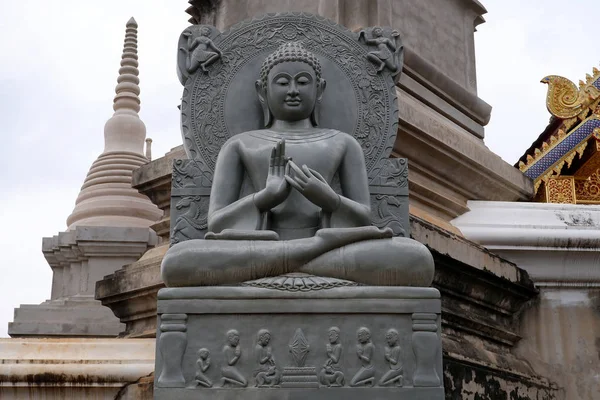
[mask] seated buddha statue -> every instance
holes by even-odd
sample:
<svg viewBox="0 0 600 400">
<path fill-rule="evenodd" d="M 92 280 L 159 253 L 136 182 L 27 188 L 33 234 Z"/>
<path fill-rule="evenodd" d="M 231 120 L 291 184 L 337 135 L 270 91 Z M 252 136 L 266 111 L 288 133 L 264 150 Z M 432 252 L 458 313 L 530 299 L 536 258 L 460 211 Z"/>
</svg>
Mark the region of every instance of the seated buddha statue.
<svg viewBox="0 0 600 400">
<path fill-rule="evenodd" d="M 295 272 L 348 280 L 368 285 L 429 286 L 433 280 L 434 264 L 431 254 L 423 244 L 407 238 L 393 237 L 391 230 L 371 226 L 370 196 L 363 150 L 355 138 L 347 133 L 318 126 L 319 104 L 326 87 L 318 58 L 298 43 L 286 43 L 265 59 L 255 86 L 264 112 L 265 128 L 234 135 L 223 145 L 218 155 L 213 178 L 208 215 L 208 232 L 204 239 L 189 240 L 173 245 L 166 254 L 161 267 L 163 280 L 167 286 L 196 286 L 230 284 Z"/>
</svg>

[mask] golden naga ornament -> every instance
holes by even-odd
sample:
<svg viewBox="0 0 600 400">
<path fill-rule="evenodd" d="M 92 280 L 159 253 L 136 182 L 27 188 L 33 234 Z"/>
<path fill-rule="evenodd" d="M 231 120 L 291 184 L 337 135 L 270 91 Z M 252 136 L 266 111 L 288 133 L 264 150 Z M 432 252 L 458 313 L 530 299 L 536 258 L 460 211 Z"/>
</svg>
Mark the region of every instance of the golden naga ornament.
<svg viewBox="0 0 600 400">
<path fill-rule="evenodd" d="M 588 78 L 586 83 L 580 81 L 579 87 L 568 79 L 557 75 L 551 75 L 544 77 L 541 82 L 549 85 L 546 100 L 547 109 L 554 116 L 561 119 L 567 119 L 575 117 L 587 110 L 587 108 L 592 102 L 600 97 L 600 91 L 590 83 L 593 80 Z"/>
</svg>

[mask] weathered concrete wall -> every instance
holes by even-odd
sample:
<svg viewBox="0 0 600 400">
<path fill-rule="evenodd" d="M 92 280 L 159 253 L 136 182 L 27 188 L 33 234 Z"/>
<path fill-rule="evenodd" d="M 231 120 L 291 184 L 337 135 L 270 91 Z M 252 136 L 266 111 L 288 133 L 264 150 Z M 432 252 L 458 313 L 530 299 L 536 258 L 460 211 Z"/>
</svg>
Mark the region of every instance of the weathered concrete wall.
<svg viewBox="0 0 600 400">
<path fill-rule="evenodd" d="M 213 24 L 220 29 L 224 29 L 247 18 L 262 14 L 286 11 L 302 11 L 324 16 L 352 29 L 376 25 L 391 26 L 401 32 L 404 46 L 470 92 L 476 93 L 476 84 L 474 42 L 474 32 L 476 25 L 484 21 L 481 15 L 487 12 L 477 0 L 443 0 L 433 1 L 411 0 L 250 0 L 246 1 L 232 0 L 191 0 L 192 7 L 187 11 L 198 17 L 194 22 Z"/>
<path fill-rule="evenodd" d="M 557 384 L 564 398 L 570 400 L 597 400 L 600 396 L 600 206 L 592 205 L 492 202 L 469 201 L 471 211 L 453 221 L 466 237 L 479 243 L 517 264 L 528 272 L 540 290 L 540 295 L 528 303 L 520 317 L 519 334 L 523 337 L 514 351 L 518 356 L 529 361 L 531 367 Z"/>
<path fill-rule="evenodd" d="M 154 368 L 154 359 L 155 341 L 151 339 L 62 339 L 0 339 L 0 398 L 4 400 L 24 400 L 103 399 L 151 400 L 152 380 L 150 376 Z"/>
<path fill-rule="evenodd" d="M 487 11 L 473 2 L 461 0 L 431 1 L 397 0 L 391 2 L 391 20 L 392 26 L 400 31 L 405 44 L 421 57 L 430 62 L 452 79 L 470 91 L 476 93 L 477 88 L 476 79 L 476 69 L 474 49 L 474 32 L 476 24 L 483 21 L 480 16 Z"/>
<path fill-rule="evenodd" d="M 542 289 L 539 299 L 531 303 L 530 307 L 523 313 L 521 321 L 521 332 L 524 338 L 518 345 L 517 353 L 531 360 L 532 365 L 539 370 L 546 370 L 545 374 L 557 382 L 560 387 L 564 388 L 565 398 L 571 400 L 594 400 L 600 398 L 600 288 L 546 288 Z"/>
<path fill-rule="evenodd" d="M 549 400 L 565 398 L 553 388 L 548 386 L 547 382 L 539 381 L 508 372 L 498 372 L 497 370 L 449 359 L 444 359 L 444 377 L 445 395 L 447 400 Z"/>
</svg>

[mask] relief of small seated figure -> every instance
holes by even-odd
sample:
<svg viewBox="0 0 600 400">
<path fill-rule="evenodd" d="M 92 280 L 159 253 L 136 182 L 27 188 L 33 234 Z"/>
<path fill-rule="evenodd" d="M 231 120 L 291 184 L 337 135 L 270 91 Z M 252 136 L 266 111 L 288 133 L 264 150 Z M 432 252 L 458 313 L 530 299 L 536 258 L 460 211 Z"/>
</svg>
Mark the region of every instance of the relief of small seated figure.
<svg viewBox="0 0 600 400">
<path fill-rule="evenodd" d="M 196 363 L 197 365 L 197 370 L 194 379 L 194 386 L 201 386 L 209 388 L 213 385 L 211 380 L 204 374 L 209 368 L 211 364 L 209 349 L 203 348 L 198 351 L 198 358 Z"/>
<path fill-rule="evenodd" d="M 364 327 L 360 327 L 357 333 L 358 342 L 357 349 L 357 355 L 361 363 L 361 367 L 351 380 L 350 386 L 354 387 L 361 386 L 373 386 L 375 378 L 375 369 L 372 361 L 374 350 L 374 346 L 371 340 L 371 335 L 369 329 Z"/>
<path fill-rule="evenodd" d="M 351 135 L 335 130 L 318 127 L 319 104 L 326 86 L 317 57 L 297 43 L 286 43 L 265 59 L 256 87 L 264 112 L 266 128 L 235 135 L 223 145 L 218 156 L 214 173 L 208 216 L 208 231 L 205 240 L 189 240 L 172 246 L 165 255 L 162 266 L 162 277 L 167 286 L 198 286 L 237 283 L 255 279 L 295 272 L 348 280 L 370 285 L 411 286 L 430 286 L 434 271 L 433 257 L 425 246 L 408 238 L 392 237 L 392 231 L 371 226 L 370 197 L 364 155 L 361 146 Z"/>
<path fill-rule="evenodd" d="M 223 387 L 227 385 L 246 387 L 247 385 L 247 381 L 236 367 L 236 365 L 241 356 L 241 352 L 239 332 L 233 329 L 228 331 L 226 335 L 227 339 L 227 342 L 223 349 L 223 352 L 227 365 L 221 368 Z"/>
<path fill-rule="evenodd" d="M 336 327 L 330 327 L 328 334 L 329 342 L 326 346 L 327 360 L 320 371 L 319 378 L 321 384 L 330 387 L 340 387 L 344 385 L 344 374 L 341 370 L 341 359 L 343 348 L 340 342 L 340 330 Z"/>
<path fill-rule="evenodd" d="M 256 349 L 257 359 L 259 366 L 255 373 L 256 387 L 273 387 L 278 385 L 280 381 L 281 375 L 276 365 L 270 344 L 271 335 L 269 331 L 265 329 L 261 329 L 258 333 Z"/>
<path fill-rule="evenodd" d="M 403 364 L 401 360 L 402 352 L 398 343 L 399 341 L 399 335 L 398 331 L 394 329 L 390 329 L 386 334 L 386 339 L 387 345 L 385 348 L 385 359 L 389 364 L 389 370 L 381 378 L 379 382 L 379 386 L 388 386 L 394 384 L 399 387 L 403 385 Z"/>
</svg>

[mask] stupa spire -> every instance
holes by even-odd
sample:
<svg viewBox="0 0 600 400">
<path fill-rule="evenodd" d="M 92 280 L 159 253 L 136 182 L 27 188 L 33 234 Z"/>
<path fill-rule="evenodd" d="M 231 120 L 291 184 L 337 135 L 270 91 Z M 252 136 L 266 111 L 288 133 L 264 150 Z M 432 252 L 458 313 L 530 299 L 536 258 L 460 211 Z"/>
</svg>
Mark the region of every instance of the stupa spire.
<svg viewBox="0 0 600 400">
<path fill-rule="evenodd" d="M 146 132 L 145 124 L 139 119 L 140 102 L 139 93 L 140 95 L 137 44 L 137 23 L 133 17 L 126 23 L 126 31 L 117 84 L 115 88 L 115 95 L 113 104 L 114 114 L 107 122 L 105 126 L 105 151 L 124 150 L 143 155 L 143 150 Z"/>
<path fill-rule="evenodd" d="M 133 17 L 127 23 L 123 50 L 113 105 L 114 113 L 105 124 L 104 131 L 105 144 L 103 152 L 91 166 L 76 202 L 75 208 L 66 221 L 70 229 L 76 226 L 119 226 L 148 227 L 160 218 L 162 213 L 149 199 L 131 187 L 132 171 L 149 161 L 144 155 L 144 148 L 146 129 L 138 114 L 140 107 L 140 95 L 137 47 L 137 23 Z"/>
</svg>

